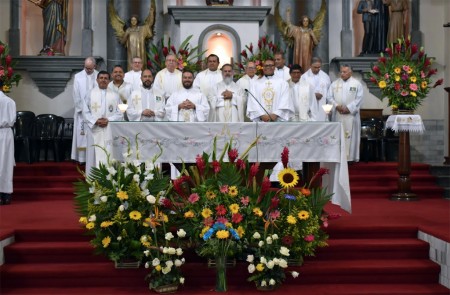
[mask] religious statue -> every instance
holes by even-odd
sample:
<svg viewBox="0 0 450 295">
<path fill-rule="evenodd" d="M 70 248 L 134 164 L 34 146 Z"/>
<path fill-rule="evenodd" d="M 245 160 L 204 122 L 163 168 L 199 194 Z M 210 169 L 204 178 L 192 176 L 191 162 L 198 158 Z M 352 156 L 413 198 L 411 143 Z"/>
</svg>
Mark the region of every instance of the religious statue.
<svg viewBox="0 0 450 295">
<path fill-rule="evenodd" d="M 394 43 L 398 43 L 398 40 L 405 37 L 407 17 L 408 7 L 409 5 L 407 0 L 383 0 L 383 3 L 390 6 L 390 16 L 388 32 L 388 44 Z"/>
<path fill-rule="evenodd" d="M 68 0 L 28 0 L 42 9 L 43 20 L 44 24 L 43 45 L 43 49 L 41 50 L 40 55 L 65 55 L 64 50 L 66 42 L 67 25 L 68 15 Z"/>
<path fill-rule="evenodd" d="M 274 13 L 277 26 L 282 35 L 289 47 L 293 47 L 294 49 L 293 64 L 300 64 L 303 70 L 306 71 L 310 68 L 310 64 L 313 50 L 318 44 L 320 40 L 322 28 L 325 20 L 326 12 L 326 1 L 322 0 L 320 9 L 313 21 L 307 16 L 302 16 L 300 20 L 300 26 L 293 25 L 290 21 L 290 9 L 287 9 L 287 18 L 286 23 L 282 18 L 279 12 L 279 0 L 275 7 L 275 13 Z"/>
<path fill-rule="evenodd" d="M 215 0 L 217 1 L 211 0 L 206 0 L 207 7 L 208 6 L 233 6 L 233 0 Z"/>
<path fill-rule="evenodd" d="M 109 7 L 108 5 L 111 26 L 112 26 L 120 43 L 124 45 L 127 49 L 127 54 L 128 70 L 131 70 L 132 60 L 135 56 L 141 58 L 143 66 L 147 65 L 146 41 L 153 36 L 153 29 L 155 21 L 155 0 L 152 0 L 149 13 L 142 26 L 139 23 L 139 19 L 137 15 L 133 15 L 126 24 L 118 15 L 114 7 L 113 0 L 109 0 Z"/>
</svg>

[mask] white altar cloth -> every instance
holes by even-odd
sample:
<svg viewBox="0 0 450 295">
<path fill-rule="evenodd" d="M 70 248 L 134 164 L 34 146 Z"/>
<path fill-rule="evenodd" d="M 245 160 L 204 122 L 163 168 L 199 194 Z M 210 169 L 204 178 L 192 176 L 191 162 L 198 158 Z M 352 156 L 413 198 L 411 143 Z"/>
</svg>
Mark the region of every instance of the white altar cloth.
<svg viewBox="0 0 450 295">
<path fill-rule="evenodd" d="M 407 115 L 393 115 L 389 116 L 386 122 L 386 128 L 389 128 L 396 132 L 400 131 L 404 131 L 422 133 L 425 131 L 425 127 L 422 120 L 420 115 L 415 115 L 409 114 Z"/>
<path fill-rule="evenodd" d="M 110 128 L 113 138 L 107 141 L 107 150 L 111 152 L 111 158 L 122 161 L 128 147 L 127 138 L 132 145 L 131 149 L 135 151 L 135 137 L 137 133 L 141 160 L 150 159 L 159 152 L 158 143 L 162 148 L 162 154 L 158 161 L 179 163 L 183 161 L 187 163 L 195 161 L 195 155 L 212 152 L 214 136 L 217 138 L 217 154 L 219 155 L 226 142 L 233 138 L 233 146 L 242 154 L 258 135 L 260 137 L 257 144 L 250 152 L 248 158 L 250 162 L 276 162 L 280 161 L 282 150 L 286 145 L 289 149 L 289 157 L 290 161 L 315 162 L 321 162 L 321 166 L 330 169 L 330 174 L 323 177 L 323 186 L 327 188 L 329 192 L 333 192 L 332 203 L 338 205 L 346 211 L 351 212 L 351 201 L 347 161 L 345 153 L 343 128 L 339 122 L 289 122 L 255 123 L 251 122 L 239 123 L 222 123 L 204 122 L 200 123 L 160 122 L 110 122 L 106 128 Z"/>
</svg>

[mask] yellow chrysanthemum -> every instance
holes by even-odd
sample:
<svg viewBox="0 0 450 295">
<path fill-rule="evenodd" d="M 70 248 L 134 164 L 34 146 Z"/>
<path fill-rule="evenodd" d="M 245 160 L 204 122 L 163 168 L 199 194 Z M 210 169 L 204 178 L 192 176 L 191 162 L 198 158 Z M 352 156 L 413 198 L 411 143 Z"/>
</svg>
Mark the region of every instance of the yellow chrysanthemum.
<svg viewBox="0 0 450 295">
<path fill-rule="evenodd" d="M 159 272 L 159 270 L 160 272 L 162 268 L 160 264 L 159 263 L 156 267 L 155 265 L 155 270 Z"/>
<path fill-rule="evenodd" d="M 415 83 L 417 81 L 417 77 L 413 76 L 411 76 L 410 79 L 411 82 Z"/>
<path fill-rule="evenodd" d="M 257 216 L 261 217 L 263 214 L 264 213 L 260 210 L 261 209 L 257 207 L 253 209 L 253 213 Z"/>
<path fill-rule="evenodd" d="M 427 82 L 425 81 L 424 80 L 421 84 L 421 88 L 423 89 L 427 88 Z"/>
<path fill-rule="evenodd" d="M 87 217 L 83 217 L 85 216 L 81 217 L 80 216 L 79 223 L 86 225 L 88 222 Z"/>
<path fill-rule="evenodd" d="M 219 230 L 218 232 L 217 230 L 216 237 L 219 239 L 226 239 L 228 238 L 230 234 L 229 231 L 225 230 Z"/>
<path fill-rule="evenodd" d="M 225 226 L 228 228 L 232 228 L 233 226 L 231 222 L 227 222 L 226 224 L 225 222 Z"/>
<path fill-rule="evenodd" d="M 383 80 L 381 80 L 381 82 L 380 80 L 378 84 L 379 88 L 381 88 L 382 89 L 386 87 L 386 82 Z"/>
<path fill-rule="evenodd" d="M 206 197 L 209 199 L 214 199 L 216 198 L 216 194 L 212 191 L 207 191 L 206 193 Z"/>
<path fill-rule="evenodd" d="M 116 195 L 119 199 L 123 201 L 123 200 L 127 200 L 128 199 L 128 195 L 127 192 L 120 190 L 119 190 Z"/>
<path fill-rule="evenodd" d="M 89 230 L 94 228 L 95 227 L 95 223 L 94 222 L 90 222 L 86 224 L 86 228 L 89 229 Z"/>
<path fill-rule="evenodd" d="M 238 204 L 234 203 L 230 205 L 229 208 L 232 213 L 235 214 L 239 212 L 239 208 L 240 208 Z"/>
<path fill-rule="evenodd" d="M 398 67 L 397 66 L 394 70 L 394 71 L 396 74 L 400 74 L 401 73 L 401 69 Z"/>
<path fill-rule="evenodd" d="M 211 216 L 212 215 L 212 211 L 208 208 L 204 208 L 201 213 L 201 216 L 202 214 L 203 218 L 207 218 Z"/>
<path fill-rule="evenodd" d="M 104 238 L 103 237 L 102 242 L 103 248 L 107 248 L 109 245 L 111 241 L 111 238 L 108 236 Z"/>
<path fill-rule="evenodd" d="M 236 231 L 238 234 L 241 239 L 245 233 L 245 231 L 243 227 L 241 226 L 239 226 L 236 230 Z"/>
<path fill-rule="evenodd" d="M 106 228 L 112 225 L 114 223 L 111 221 L 103 221 L 100 226 L 102 227 L 100 228 Z"/>
<path fill-rule="evenodd" d="M 188 211 L 184 213 L 184 217 L 187 218 L 193 218 L 195 216 L 194 212 L 190 211 Z"/>
<path fill-rule="evenodd" d="M 400 82 L 401 77 L 397 75 L 395 75 L 394 78 L 394 80 L 398 82 L 399 80 Z"/>
<path fill-rule="evenodd" d="M 230 188 L 229 186 L 228 194 L 232 197 L 234 197 L 238 195 L 238 188 L 235 186 L 231 186 Z"/>
<path fill-rule="evenodd" d="M 297 221 L 295 217 L 291 215 L 288 215 L 286 219 L 289 224 L 296 224 L 296 220 Z"/>
<path fill-rule="evenodd" d="M 199 238 L 203 238 L 204 234 L 211 228 L 207 226 L 208 227 L 204 227 L 201 232 L 199 236 L 201 237 Z"/>
<path fill-rule="evenodd" d="M 264 265 L 261 263 L 260 263 L 256 265 L 256 270 L 260 272 L 262 272 L 264 269 Z"/>
<path fill-rule="evenodd" d="M 417 95 L 416 92 L 410 92 L 410 95 L 414 97 L 418 96 Z"/>
<path fill-rule="evenodd" d="M 147 217 L 149 218 L 145 218 L 143 224 L 141 224 L 145 227 L 149 227 L 150 226 L 151 218 Z"/>
<path fill-rule="evenodd" d="M 294 169 L 290 168 L 286 168 L 279 172 L 278 177 L 280 184 L 283 188 L 291 188 L 295 186 L 298 182 L 299 181 L 299 177 L 297 173 Z"/>
<path fill-rule="evenodd" d="M 305 220 L 309 218 L 309 212 L 305 211 L 306 210 L 301 210 L 298 214 L 298 218 L 301 220 Z"/>
<path fill-rule="evenodd" d="M 129 213 L 129 217 L 134 220 L 140 220 L 142 216 L 142 214 L 138 211 L 134 210 L 136 211 L 132 211 Z"/>
<path fill-rule="evenodd" d="M 411 74 L 413 72 L 413 68 L 411 67 L 410 67 L 407 72 L 409 74 Z"/>
</svg>

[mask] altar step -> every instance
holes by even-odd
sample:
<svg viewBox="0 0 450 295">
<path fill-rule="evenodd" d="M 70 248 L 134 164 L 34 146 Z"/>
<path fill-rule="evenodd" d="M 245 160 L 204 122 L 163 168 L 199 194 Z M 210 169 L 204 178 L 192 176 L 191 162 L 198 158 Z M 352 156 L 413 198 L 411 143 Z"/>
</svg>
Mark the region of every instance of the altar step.
<svg viewBox="0 0 450 295">
<path fill-rule="evenodd" d="M 444 189 L 444 197 L 448 199 L 450 199 L 450 165 L 431 165 L 430 170 L 431 174 L 437 178 L 437 179 L 436 183 L 441 187 Z"/>
</svg>

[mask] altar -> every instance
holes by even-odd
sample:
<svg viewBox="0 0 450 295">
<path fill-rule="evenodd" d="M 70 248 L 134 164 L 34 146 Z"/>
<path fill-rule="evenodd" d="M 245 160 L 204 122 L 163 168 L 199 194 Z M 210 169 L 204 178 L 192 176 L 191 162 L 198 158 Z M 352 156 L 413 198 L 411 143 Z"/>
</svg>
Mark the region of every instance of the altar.
<svg viewBox="0 0 450 295">
<path fill-rule="evenodd" d="M 218 123 L 210 122 L 202 123 L 158 122 L 110 122 L 106 130 L 110 137 L 106 144 L 106 149 L 110 152 L 113 159 L 123 161 L 124 155 L 128 150 L 129 144 L 135 158 L 136 143 L 138 144 L 139 156 L 140 160 L 151 159 L 162 151 L 158 161 L 176 163 L 184 162 L 189 163 L 195 162 L 195 157 L 205 152 L 209 153 L 213 151 L 213 142 L 216 137 L 217 154 L 220 154 L 226 142 L 233 138 L 233 145 L 241 155 L 258 136 L 259 138 L 255 147 L 250 151 L 248 159 L 251 162 L 279 162 L 281 153 L 285 146 L 289 148 L 289 161 L 314 162 L 321 162 L 321 166 L 329 169 L 330 173 L 323 177 L 323 186 L 327 188 L 328 192 L 333 193 L 332 203 L 338 205 L 346 211 L 351 212 L 351 201 L 347 161 L 344 145 L 344 134 L 341 124 L 336 122 L 301 122 L 247 123 Z"/>
</svg>

